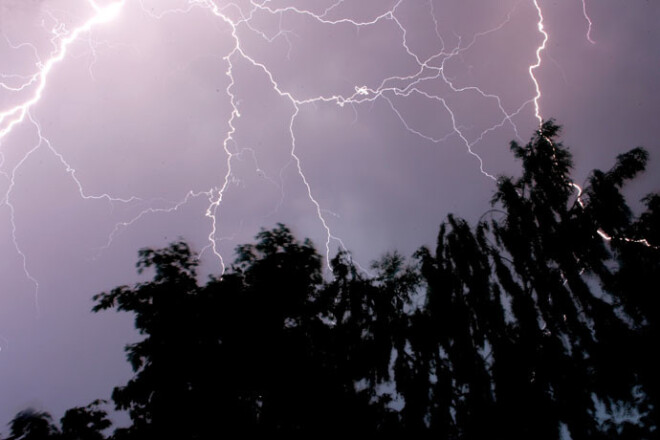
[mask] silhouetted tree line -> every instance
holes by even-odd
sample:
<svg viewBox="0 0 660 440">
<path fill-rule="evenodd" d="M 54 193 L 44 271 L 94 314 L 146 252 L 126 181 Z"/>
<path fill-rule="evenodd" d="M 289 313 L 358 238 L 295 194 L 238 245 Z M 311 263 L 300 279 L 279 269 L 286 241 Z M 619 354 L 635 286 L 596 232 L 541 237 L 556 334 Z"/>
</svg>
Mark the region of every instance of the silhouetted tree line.
<svg viewBox="0 0 660 440">
<path fill-rule="evenodd" d="M 356 267 L 348 253 L 342 251 L 331 261 L 333 280 L 324 280 L 322 260 L 310 241 L 299 242 L 284 225 L 259 232 L 256 244 L 239 245 L 235 262 L 223 276 L 198 285 L 196 256 L 184 241 L 165 248 L 140 250 L 137 271 L 153 271 L 153 280 L 95 295 L 94 312 L 112 309 L 132 313 L 144 339 L 125 348 L 135 376 L 111 394 L 117 410 L 127 411 L 133 424 L 115 430 L 112 439 L 209 439 L 233 432 L 248 435 L 308 435 L 313 438 L 343 435 L 400 436 L 446 439 L 559 439 L 563 429 L 573 439 L 658 438 L 658 348 L 660 257 L 660 194 L 645 197 L 646 210 L 635 218 L 621 193 L 622 186 L 644 169 L 648 154 L 639 147 L 619 156 L 610 171 L 593 171 L 582 191 L 571 182 L 571 154 L 556 140 L 560 127 L 547 120 L 525 147 L 512 142 L 511 150 L 522 163 L 522 176 L 499 178 L 491 210 L 474 226 L 450 214 L 441 225 L 435 249 L 421 248 L 410 262 L 393 252 L 372 265 L 370 275 Z M 58 428 L 47 413 L 22 412 L 10 423 L 11 439 L 102 439 L 110 423 L 98 400 L 87 407 L 68 410 Z"/>
</svg>

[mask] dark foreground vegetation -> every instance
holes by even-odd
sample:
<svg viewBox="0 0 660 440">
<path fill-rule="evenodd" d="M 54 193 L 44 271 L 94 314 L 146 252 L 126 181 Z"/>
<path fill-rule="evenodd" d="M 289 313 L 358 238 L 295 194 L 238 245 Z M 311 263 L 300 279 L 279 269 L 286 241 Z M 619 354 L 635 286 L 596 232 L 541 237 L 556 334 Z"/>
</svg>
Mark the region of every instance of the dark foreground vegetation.
<svg viewBox="0 0 660 440">
<path fill-rule="evenodd" d="M 111 395 L 116 409 L 129 412 L 131 427 L 115 429 L 112 439 L 196 439 L 279 434 L 322 438 L 341 435 L 358 435 L 448 439 L 560 439 L 627 439 L 658 438 L 660 361 L 657 355 L 660 305 L 660 195 L 646 196 L 644 213 L 634 216 L 619 190 L 646 167 L 647 153 L 639 148 L 619 156 L 610 171 L 593 171 L 581 195 L 570 179 L 571 155 L 556 139 L 560 129 L 549 120 L 525 147 L 512 142 L 512 151 L 523 164 L 521 178 L 500 178 L 491 209 L 473 226 L 451 214 L 440 227 L 436 249 L 421 248 L 409 262 L 397 254 L 385 255 L 367 274 L 355 267 L 349 254 L 341 252 L 332 261 L 333 279 L 324 281 L 322 259 L 309 241 L 299 242 L 284 225 L 258 233 L 255 244 L 239 245 L 235 262 L 223 277 L 198 285 L 195 255 L 183 241 L 162 249 L 140 251 L 137 269 L 153 274 L 152 281 L 95 295 L 94 313 L 111 309 L 131 313 L 144 339 L 125 348 L 135 376 Z M 9 426 L 11 439 L 104 439 L 111 425 L 100 401 L 68 411 L 57 427 L 48 414 L 28 410 L 18 414 Z"/>
</svg>

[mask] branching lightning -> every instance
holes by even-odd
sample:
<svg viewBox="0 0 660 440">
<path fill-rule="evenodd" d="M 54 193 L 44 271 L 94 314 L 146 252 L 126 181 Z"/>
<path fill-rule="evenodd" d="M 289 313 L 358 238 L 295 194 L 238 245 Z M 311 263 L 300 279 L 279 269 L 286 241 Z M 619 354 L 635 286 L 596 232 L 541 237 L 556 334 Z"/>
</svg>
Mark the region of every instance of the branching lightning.
<svg viewBox="0 0 660 440">
<path fill-rule="evenodd" d="M 21 259 L 25 276 L 35 285 L 35 307 L 39 314 L 39 303 L 38 299 L 39 281 L 29 272 L 27 257 L 21 249 L 16 236 L 17 227 L 15 219 L 15 210 L 10 198 L 12 191 L 15 186 L 15 177 L 16 173 L 36 150 L 44 146 L 50 149 L 60 160 L 78 187 L 81 197 L 105 199 L 112 201 L 128 202 L 134 199 L 116 199 L 106 194 L 98 196 L 91 196 L 85 195 L 81 182 L 75 177 L 75 170 L 69 166 L 64 157 L 55 151 L 50 143 L 42 134 L 41 126 L 31 115 L 30 110 L 41 100 L 43 93 L 47 86 L 50 73 L 56 65 L 64 60 L 70 45 L 74 42 L 83 34 L 88 32 L 95 26 L 115 19 L 118 15 L 125 0 L 120 0 L 105 7 L 99 7 L 94 1 L 90 0 L 89 4 L 94 8 L 95 14 L 83 24 L 67 34 L 61 23 L 53 27 L 52 31 L 53 37 L 51 41 L 56 48 L 46 62 L 37 61 L 38 72 L 26 78 L 14 75 L 10 75 L 2 78 L 17 78 L 25 80 L 18 86 L 9 86 L 3 81 L 0 85 L 3 89 L 14 92 L 21 92 L 34 86 L 34 92 L 22 103 L 0 112 L 0 148 L 3 144 L 3 141 L 13 130 L 17 126 L 27 119 L 35 126 L 39 142 L 24 155 L 8 174 L 4 173 L 9 180 L 8 188 L 0 202 L 0 206 L 5 205 L 9 208 L 10 213 L 11 235 L 14 246 Z M 36 53 L 36 49 L 31 45 L 24 43 L 11 48 L 29 47 Z"/>
<path fill-rule="evenodd" d="M 429 0 L 428 9 L 434 24 L 439 47 L 432 55 L 423 56 L 412 49 L 408 39 L 409 31 L 400 18 L 400 10 L 407 1 L 397 0 L 388 10 L 362 21 L 348 16 L 330 18 L 345 7 L 345 0 L 337 0 L 318 12 L 294 6 L 276 7 L 269 1 L 250 0 L 245 8 L 235 3 L 210 0 L 182 0 L 179 7 L 155 11 L 142 0 L 136 3 L 141 11 L 153 20 L 160 20 L 173 15 L 185 20 L 187 15 L 199 8 L 209 13 L 222 26 L 227 28 L 232 42 L 230 50 L 222 56 L 229 82 L 224 92 L 231 110 L 228 120 L 224 121 L 228 128 L 221 142 L 225 157 L 225 171 L 218 186 L 199 191 L 189 190 L 183 198 L 164 207 L 156 208 L 139 195 L 128 197 L 115 197 L 110 194 L 88 194 L 76 171 L 50 141 L 31 111 L 41 101 L 52 71 L 67 59 L 71 44 L 87 37 L 93 54 L 90 72 L 96 59 L 91 31 L 121 18 L 133 4 L 124 0 L 115 0 L 103 5 L 94 0 L 86 0 L 92 14 L 86 21 L 70 30 L 53 18 L 55 24 L 51 30 L 53 50 L 42 63 L 35 47 L 28 43 L 15 44 L 6 38 L 12 50 L 31 49 L 37 61 L 35 73 L 26 76 L 0 72 L 0 91 L 28 96 L 23 101 L 0 111 L 0 169 L 5 163 L 2 148 L 9 136 L 18 126 L 30 123 L 33 127 L 39 140 L 12 169 L 0 172 L 10 184 L 0 200 L 0 206 L 7 206 L 10 213 L 13 243 L 22 260 L 24 273 L 38 291 L 39 283 L 29 270 L 28 258 L 22 250 L 16 235 L 15 209 L 11 202 L 16 173 L 37 149 L 46 149 L 54 155 L 74 182 L 82 199 L 104 200 L 110 203 L 145 203 L 149 206 L 130 218 L 116 224 L 109 234 L 105 247 L 111 246 L 114 239 L 123 229 L 152 214 L 174 212 L 195 199 L 204 198 L 208 200 L 204 214 L 209 221 L 208 244 L 202 251 L 210 250 L 216 257 L 223 273 L 225 264 L 218 245 L 224 238 L 219 236 L 218 225 L 222 216 L 223 203 L 234 179 L 234 162 L 242 152 L 251 152 L 257 173 L 261 171 L 256 153 L 248 147 L 237 145 L 237 120 L 241 118 L 239 93 L 236 89 L 235 64 L 238 59 L 247 63 L 267 78 L 272 90 L 291 107 L 288 117 L 289 154 L 291 159 L 285 167 L 293 164 L 326 239 L 324 243 L 328 265 L 333 243 L 344 249 L 346 244 L 333 232 L 326 218 L 328 212 L 319 201 L 305 173 L 304 163 L 298 154 L 299 143 L 296 128 L 301 111 L 305 106 L 327 103 L 354 108 L 380 100 L 386 102 L 405 130 L 424 141 L 438 144 L 456 139 L 476 161 L 482 176 L 495 180 L 474 148 L 492 131 L 508 126 L 518 135 L 518 129 L 513 119 L 531 105 L 538 123 L 542 122 L 540 103 L 542 92 L 536 73 L 542 64 L 542 54 L 550 37 L 545 28 L 543 13 L 538 0 L 530 0 L 538 19 L 537 28 L 542 40 L 535 50 L 535 62 L 527 68 L 534 95 L 512 109 L 507 109 L 498 95 L 475 85 L 461 86 L 447 74 L 447 64 L 468 52 L 478 41 L 502 30 L 510 23 L 512 14 L 519 3 L 493 27 L 474 34 L 464 42 L 462 38 L 451 48 L 443 38 L 433 0 Z M 293 33 L 282 27 L 282 18 L 291 15 L 302 16 L 322 26 L 349 26 L 358 31 L 362 28 L 385 24 L 396 29 L 402 50 L 417 69 L 408 75 L 382 77 L 374 87 L 356 83 L 352 94 L 331 93 L 302 98 L 286 88 L 269 67 L 246 49 L 238 34 L 241 27 L 270 43 L 281 37 L 285 39 L 291 51 Z M 445 96 L 427 91 L 423 86 L 429 83 L 438 83 L 456 95 L 475 94 L 486 102 L 493 103 L 499 111 L 499 121 L 476 136 L 468 136 L 455 110 Z M 426 133 L 407 119 L 396 103 L 414 96 L 439 104 L 451 129 L 442 136 Z M 254 17 L 259 13 L 280 19 L 279 31 L 270 35 L 261 29 Z M 591 32 L 592 23 L 582 0 L 583 14 L 588 23 L 587 39 L 592 43 Z M 275 178 L 263 175 L 281 191 L 280 205 L 285 196 L 283 186 Z"/>
</svg>

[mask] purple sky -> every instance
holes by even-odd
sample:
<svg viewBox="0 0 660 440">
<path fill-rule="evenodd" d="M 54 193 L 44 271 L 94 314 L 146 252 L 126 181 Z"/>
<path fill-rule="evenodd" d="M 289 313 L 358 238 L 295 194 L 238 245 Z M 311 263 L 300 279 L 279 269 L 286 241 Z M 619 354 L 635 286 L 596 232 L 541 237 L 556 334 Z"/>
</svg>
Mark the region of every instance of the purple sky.
<svg viewBox="0 0 660 440">
<path fill-rule="evenodd" d="M 563 142 L 574 152 L 576 182 L 582 183 L 591 169 L 611 167 L 615 155 L 641 144 L 652 154 L 649 170 L 630 187 L 633 200 L 660 188 L 660 148 L 655 131 L 660 110 L 660 3 L 648 0 L 543 0 L 455 1 L 387 0 L 156 1 L 0 0 L 0 433 L 14 413 L 31 405 L 60 417 L 66 408 L 109 396 L 112 388 L 131 377 L 122 347 L 135 337 L 130 316 L 111 313 L 91 314 L 91 295 L 138 280 L 134 268 L 139 247 L 161 247 L 181 236 L 202 254 L 204 275 L 221 272 L 222 260 L 230 264 L 234 246 L 251 240 L 259 228 L 286 222 L 298 237 L 312 237 L 321 253 L 335 252 L 341 240 L 363 265 L 394 248 L 409 256 L 420 245 L 434 243 L 438 225 L 449 211 L 474 220 L 488 208 L 495 182 L 487 175 L 513 174 L 520 170 L 507 149 L 511 139 L 527 142 L 538 123 L 535 114 L 535 85 L 529 71 L 545 38 L 539 27 L 539 11 L 548 37 L 539 68 L 533 69 L 541 94 L 538 104 L 542 117 L 553 117 L 564 126 Z"/>
</svg>

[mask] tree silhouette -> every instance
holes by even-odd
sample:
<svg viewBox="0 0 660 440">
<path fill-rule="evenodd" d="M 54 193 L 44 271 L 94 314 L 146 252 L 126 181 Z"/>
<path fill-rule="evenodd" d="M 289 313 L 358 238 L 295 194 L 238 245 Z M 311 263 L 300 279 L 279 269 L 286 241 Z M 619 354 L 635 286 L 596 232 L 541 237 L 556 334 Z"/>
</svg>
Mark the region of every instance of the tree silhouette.
<svg viewBox="0 0 660 440">
<path fill-rule="evenodd" d="M 646 197 L 648 210 L 635 221 L 619 189 L 645 167 L 647 155 L 640 147 L 618 157 L 615 166 L 607 172 L 595 170 L 583 192 L 570 179 L 571 153 L 556 140 L 560 130 L 552 121 L 546 121 L 525 147 L 513 142 L 511 148 L 524 167 L 521 178 L 501 177 L 498 183 L 491 220 L 480 222 L 473 232 L 466 222 L 450 216 L 440 229 L 435 255 L 423 247 L 417 254 L 428 290 L 424 312 L 417 321 L 426 335 L 433 326 L 441 356 L 426 367 L 436 377 L 429 389 L 439 388 L 436 413 L 444 437 L 483 438 L 493 435 L 505 438 L 558 438 L 561 423 L 565 425 L 573 438 L 597 438 L 607 432 L 640 432 L 640 426 L 630 421 L 614 423 L 616 429 L 603 428 L 602 416 L 595 409 L 600 403 L 608 413 L 640 411 L 647 434 L 655 429 L 656 374 L 658 362 L 651 359 L 648 348 L 658 341 L 651 312 L 644 313 L 640 301 L 657 312 L 649 286 L 657 285 L 658 249 L 642 238 L 657 233 L 658 195 Z"/>
<path fill-rule="evenodd" d="M 106 438 L 102 432 L 111 426 L 111 422 L 108 418 L 107 412 L 99 407 L 106 402 L 101 400 L 96 400 L 85 407 L 77 407 L 67 410 L 60 421 L 61 427 L 61 434 L 60 438 L 63 440 L 102 440 Z"/>
<path fill-rule="evenodd" d="M 33 409 L 27 409 L 18 413 L 9 424 L 10 428 L 10 435 L 9 440 L 35 440 L 56 439 L 60 433 L 57 428 L 53 423 L 50 413 L 37 411 Z"/>
<path fill-rule="evenodd" d="M 175 242 L 165 249 L 157 251 L 146 249 L 140 250 L 137 268 L 140 273 L 148 269 L 155 270 L 153 281 L 139 284 L 132 288 L 125 286 L 95 296 L 95 312 L 111 308 L 135 313 L 135 328 L 146 337 L 142 341 L 126 346 L 127 357 L 136 375 L 125 386 L 114 388 L 112 398 L 118 409 L 128 411 L 133 423 L 126 434 L 144 438 L 154 438 L 168 435 L 181 436 L 194 422 L 196 404 L 190 391 L 197 386 L 195 356 L 199 352 L 197 339 L 200 334 L 192 306 L 199 287 L 196 281 L 196 259 L 185 242 Z"/>
<path fill-rule="evenodd" d="M 559 439 L 564 428 L 573 439 L 657 438 L 660 363 L 654 349 L 659 340 L 660 228 L 660 194 L 646 196 L 644 212 L 635 217 L 622 194 L 623 186 L 646 168 L 647 153 L 639 147 L 619 156 L 610 171 L 593 170 L 583 190 L 573 183 L 571 153 L 558 141 L 560 127 L 547 120 L 525 146 L 512 142 L 513 155 L 523 163 L 520 178 L 500 177 L 493 199 L 493 208 L 474 226 L 451 214 L 440 226 L 435 249 L 421 248 L 414 254 L 413 266 L 396 252 L 387 254 L 371 266 L 371 275 L 358 268 L 345 250 L 331 259 L 332 279 L 324 279 L 322 260 L 310 240 L 298 241 L 284 224 L 258 232 L 255 243 L 237 246 L 235 261 L 224 275 L 199 285 L 196 254 L 181 240 L 161 249 L 140 250 L 136 270 L 153 274 L 152 280 L 95 295 L 94 312 L 111 309 L 132 313 L 143 340 L 126 346 L 127 357 L 135 376 L 111 393 L 116 409 L 128 411 L 132 425 L 114 431 L 114 440 L 162 438 L 209 439 L 240 432 L 247 436 L 325 436 L 353 435 L 456 439 Z M 27 410 L 18 414 L 10 424 L 11 439 L 101 439 L 111 423 L 98 400 L 85 407 L 68 410 L 57 428 L 48 414 Z"/>
<path fill-rule="evenodd" d="M 561 128 L 547 120 L 524 147 L 514 142 L 510 147 L 524 168 L 520 178 L 500 177 L 492 203 L 497 207 L 473 228 L 465 221 L 450 214 L 441 226 L 435 252 L 423 247 L 414 255 L 419 267 L 409 267 L 398 253 L 389 254 L 373 265 L 371 277 L 357 269 L 346 251 L 332 259 L 333 280 L 323 281 L 321 258 L 308 240 L 299 243 L 284 225 L 259 232 L 256 243 L 237 246 L 237 259 L 225 275 L 199 287 L 196 280 L 196 257 L 182 241 L 162 250 L 141 250 L 137 270 L 154 269 L 153 281 L 97 295 L 95 311 L 114 308 L 135 313 L 137 329 L 147 338 L 126 348 L 136 375 L 126 386 L 117 388 L 112 395 L 118 409 L 128 409 L 134 425 L 117 433 L 126 436 L 171 435 L 200 439 L 238 429 L 256 434 L 340 434 L 345 432 L 432 435 L 444 438 L 559 438 L 562 424 L 574 439 L 654 433 L 657 417 L 657 362 L 648 350 L 658 339 L 657 297 L 649 286 L 657 285 L 660 199 L 656 194 L 646 197 L 647 210 L 636 219 L 619 190 L 646 167 L 647 153 L 639 148 L 619 156 L 611 171 L 594 171 L 583 191 L 572 182 L 572 155 L 557 139 Z M 628 420 L 617 420 L 612 414 L 630 413 Z"/>
<path fill-rule="evenodd" d="M 489 370 L 493 349 L 500 346 L 507 330 L 499 297 L 499 292 L 490 282 L 490 266 L 487 254 L 483 252 L 483 237 L 475 236 L 467 223 L 451 216 L 441 225 L 435 256 L 426 247 L 417 252 L 417 257 L 421 262 L 421 272 L 427 283 L 426 304 L 422 315 L 425 331 L 416 331 L 413 346 L 424 346 L 430 352 L 423 357 L 432 359 L 431 371 L 438 379 L 429 385 L 435 397 L 435 406 L 430 410 L 431 420 L 430 426 L 447 438 L 483 438 L 493 430 L 494 398 Z M 433 343 L 428 342 L 430 332 Z"/>
<path fill-rule="evenodd" d="M 538 407 L 520 405 L 527 400 L 518 395 L 504 413 L 522 415 L 517 425 L 534 438 L 557 438 L 559 422 L 566 424 L 573 438 L 592 438 L 600 436 L 595 401 L 601 401 L 610 412 L 620 403 L 636 401 L 633 391 L 637 385 L 640 363 L 634 362 L 640 321 L 632 319 L 619 305 L 632 293 L 630 276 L 624 283 L 615 268 L 626 264 L 617 248 L 621 246 L 636 246 L 637 251 L 652 252 L 657 263 L 658 252 L 625 239 L 632 231 L 631 212 L 619 190 L 625 183 L 645 168 L 647 153 L 639 148 L 619 156 L 614 167 L 608 172 L 594 171 L 581 195 L 568 175 L 572 166 L 570 153 L 556 140 L 560 127 L 547 120 L 524 148 L 512 142 L 513 153 L 523 162 L 523 175 L 518 179 L 500 178 L 494 200 L 505 208 L 504 218 L 478 227 L 483 230 L 490 229 L 496 244 L 491 250 L 499 284 L 509 296 L 516 331 L 515 345 L 522 348 L 512 360 L 515 365 L 526 365 L 517 377 L 527 377 L 528 381 L 500 388 L 505 399 L 520 392 L 528 392 Z M 616 237 L 609 244 L 602 236 Z M 495 377 L 495 384 L 509 382 Z M 620 289 L 612 288 L 618 278 Z M 639 264 L 647 271 L 650 264 Z"/>
</svg>

